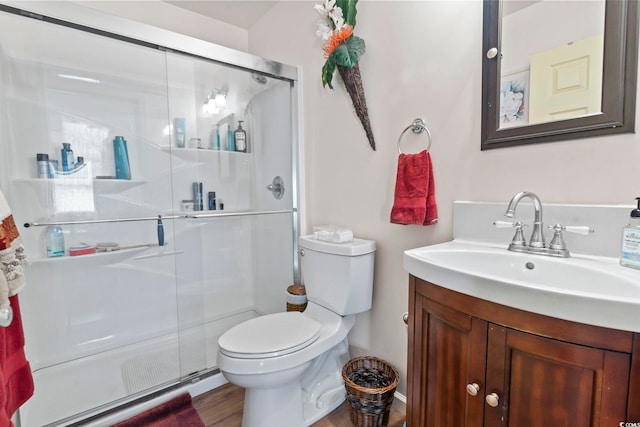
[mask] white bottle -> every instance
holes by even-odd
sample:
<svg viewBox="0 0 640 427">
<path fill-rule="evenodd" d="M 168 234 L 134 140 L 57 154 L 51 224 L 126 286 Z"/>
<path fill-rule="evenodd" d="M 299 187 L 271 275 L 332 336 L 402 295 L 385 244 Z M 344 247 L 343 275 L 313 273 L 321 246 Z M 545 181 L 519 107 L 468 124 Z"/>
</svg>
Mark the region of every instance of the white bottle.
<svg viewBox="0 0 640 427">
<path fill-rule="evenodd" d="M 638 204 L 637 208 L 632 210 L 630 216 L 629 225 L 623 228 L 622 245 L 620 260 L 620 264 L 624 266 L 640 269 L 640 197 L 636 198 Z"/>
<path fill-rule="evenodd" d="M 46 230 L 46 249 L 48 257 L 55 257 L 64 255 L 65 251 L 65 247 L 63 229 L 59 226 L 49 226 Z"/>
</svg>

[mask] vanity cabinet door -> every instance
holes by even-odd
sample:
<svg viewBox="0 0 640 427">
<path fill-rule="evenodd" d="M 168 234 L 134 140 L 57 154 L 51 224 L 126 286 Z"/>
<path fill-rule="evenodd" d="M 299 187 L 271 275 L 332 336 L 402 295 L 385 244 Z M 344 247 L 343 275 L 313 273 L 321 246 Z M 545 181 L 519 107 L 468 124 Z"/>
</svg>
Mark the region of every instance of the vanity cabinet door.
<svg viewBox="0 0 640 427">
<path fill-rule="evenodd" d="M 621 353 L 594 348 L 542 337 L 506 328 L 489 323 L 487 358 L 487 394 L 497 398 L 497 402 L 491 399 L 491 403 L 498 403 L 494 408 L 488 402 L 485 408 L 484 425 L 488 427 L 508 426 L 519 427 L 595 427 L 616 426 L 626 419 L 626 408 L 630 367 L 630 354 Z"/>
<path fill-rule="evenodd" d="M 408 386 L 408 398 L 407 425 L 411 427 L 478 427 L 482 425 L 484 398 L 485 361 L 487 336 L 487 322 L 468 315 L 432 301 L 417 293 L 413 298 L 413 307 L 410 328 L 410 348 Z M 466 392 L 468 384 L 471 394 Z"/>
</svg>

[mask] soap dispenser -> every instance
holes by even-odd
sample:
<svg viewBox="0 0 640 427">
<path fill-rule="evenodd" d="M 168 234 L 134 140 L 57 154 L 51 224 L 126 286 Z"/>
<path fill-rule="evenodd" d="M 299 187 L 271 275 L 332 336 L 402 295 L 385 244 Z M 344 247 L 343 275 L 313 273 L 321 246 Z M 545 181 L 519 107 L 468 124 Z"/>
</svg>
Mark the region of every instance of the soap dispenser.
<svg viewBox="0 0 640 427">
<path fill-rule="evenodd" d="M 633 268 L 640 269 L 640 197 L 636 197 L 637 207 L 631 211 L 629 223 L 623 230 L 621 255 L 620 258 L 620 264 L 624 266 Z"/>
<path fill-rule="evenodd" d="M 246 133 L 242 126 L 243 121 L 239 120 L 238 128 L 235 130 L 234 134 L 235 146 L 235 150 L 239 152 L 247 152 Z"/>
</svg>

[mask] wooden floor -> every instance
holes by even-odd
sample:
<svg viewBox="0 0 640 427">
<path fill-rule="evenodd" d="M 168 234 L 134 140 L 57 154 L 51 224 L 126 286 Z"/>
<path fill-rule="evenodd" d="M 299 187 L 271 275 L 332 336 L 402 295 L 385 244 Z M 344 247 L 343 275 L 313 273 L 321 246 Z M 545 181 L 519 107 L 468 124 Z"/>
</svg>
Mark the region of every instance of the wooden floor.
<svg viewBox="0 0 640 427">
<path fill-rule="evenodd" d="M 193 405 L 196 409 L 207 427 L 241 427 L 242 414 L 244 395 L 244 389 L 228 383 L 223 386 L 209 392 L 193 398 Z M 345 402 L 333 412 L 312 425 L 312 427 L 352 427 L 349 417 L 349 408 L 347 403 Z M 404 420 L 404 415 L 392 408 L 389 421 L 388 427 L 402 427 Z"/>
</svg>

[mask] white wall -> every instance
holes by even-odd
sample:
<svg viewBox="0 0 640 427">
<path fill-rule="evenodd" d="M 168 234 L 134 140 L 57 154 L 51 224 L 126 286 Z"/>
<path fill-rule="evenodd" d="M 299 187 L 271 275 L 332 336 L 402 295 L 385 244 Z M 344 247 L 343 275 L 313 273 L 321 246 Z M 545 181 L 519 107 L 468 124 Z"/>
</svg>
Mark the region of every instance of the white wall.
<svg viewBox="0 0 640 427">
<path fill-rule="evenodd" d="M 369 113 L 378 148 L 376 152 L 371 151 L 348 97 L 338 78 L 334 91 L 322 88 L 321 69 L 324 61 L 320 41 L 315 35 L 317 15 L 313 9 L 314 2 L 280 2 L 249 31 L 250 52 L 282 62 L 302 65 L 304 74 L 305 139 L 308 225 L 335 223 L 351 227 L 356 235 L 376 240 L 378 245 L 373 308 L 370 313 L 359 315 L 350 338 L 355 351 L 384 358 L 400 369 L 403 378 L 398 391 L 406 394 L 406 332 L 401 317 L 408 309 L 407 274 L 402 267 L 402 253 L 405 249 L 446 241 L 452 237 L 452 204 L 454 200 L 496 201 L 506 203 L 517 190 L 535 191 L 545 203 L 632 204 L 634 197 L 640 195 L 640 138 L 634 134 L 480 151 L 482 2 L 481 1 L 359 1 L 355 34 L 366 40 L 367 52 L 360 62 Z M 400 132 L 417 117 L 424 117 L 433 135 L 432 151 L 440 222 L 432 227 L 394 225 L 389 223 L 397 161 L 396 143 Z M 426 143 L 426 138 L 409 136 L 407 141 Z"/>
<path fill-rule="evenodd" d="M 71 0 L 75 3 L 111 14 L 169 30 L 246 52 L 248 44 L 248 32 L 242 28 L 201 15 L 158 0 L 130 1 L 93 1 Z"/>
</svg>

